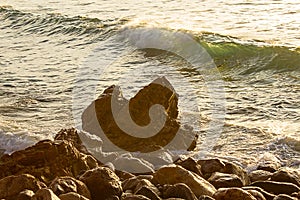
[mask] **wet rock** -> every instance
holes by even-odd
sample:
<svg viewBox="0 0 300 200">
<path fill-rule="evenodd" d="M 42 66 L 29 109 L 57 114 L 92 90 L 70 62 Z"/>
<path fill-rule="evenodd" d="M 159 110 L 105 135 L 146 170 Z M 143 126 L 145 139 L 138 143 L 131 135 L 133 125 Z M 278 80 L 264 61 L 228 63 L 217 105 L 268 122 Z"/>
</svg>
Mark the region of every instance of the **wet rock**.
<svg viewBox="0 0 300 200">
<path fill-rule="evenodd" d="M 32 200 L 60 200 L 54 193 L 52 190 L 45 188 L 41 188 L 43 189 L 39 189 L 32 198 Z"/>
<path fill-rule="evenodd" d="M 122 187 L 124 191 L 129 190 L 134 191 L 132 192 L 136 192 L 140 187 L 145 186 L 149 187 L 156 188 L 149 180 L 143 178 L 145 177 L 141 176 L 135 176 L 137 177 L 133 177 L 122 182 Z"/>
<path fill-rule="evenodd" d="M 0 180 L 0 199 L 15 199 L 19 194 L 21 192 L 25 190 L 31 190 L 34 192 L 44 187 L 46 187 L 46 185 L 38 180 L 33 176 L 28 174 L 22 174 L 20 175 L 14 176 L 9 176 L 4 178 Z"/>
<path fill-rule="evenodd" d="M 266 199 L 263 194 L 256 190 L 245 190 L 258 200 L 266 200 Z"/>
<path fill-rule="evenodd" d="M 192 158 L 190 157 L 184 160 L 179 160 L 174 163 L 178 165 L 179 165 L 186 169 L 195 173 L 202 177 L 203 177 L 201 170 L 201 166 Z"/>
<path fill-rule="evenodd" d="M 237 187 L 241 187 L 243 186 L 243 182 L 241 181 L 240 177 L 234 174 L 228 174 L 216 172 L 212 174 L 212 176 L 207 180 L 218 189 L 219 188 Z"/>
<path fill-rule="evenodd" d="M 272 200 L 298 200 L 298 198 L 292 197 L 288 195 L 282 194 L 281 194 L 277 196 Z"/>
<path fill-rule="evenodd" d="M 279 182 L 269 181 L 259 181 L 252 183 L 251 186 L 255 186 L 259 187 L 268 192 L 274 194 L 278 195 L 279 194 L 291 194 L 295 192 L 299 192 L 300 190 L 300 189 L 297 185 L 290 183 Z"/>
<path fill-rule="evenodd" d="M 255 200 L 257 199 L 248 192 L 242 189 L 238 188 L 221 188 L 217 190 L 217 192 L 212 196 L 217 200 L 231 200 L 236 199 L 236 200 L 240 199 L 247 200 Z"/>
<path fill-rule="evenodd" d="M 137 192 L 136 190 L 135 195 L 142 195 L 149 198 L 149 199 L 154 200 L 160 200 L 161 198 L 159 196 L 160 193 L 157 188 L 148 186 L 139 186 L 141 187 L 137 187 Z"/>
<path fill-rule="evenodd" d="M 123 181 L 130 178 L 134 177 L 134 175 L 128 172 L 124 171 L 115 170 L 116 175 L 120 178 L 121 181 Z"/>
<path fill-rule="evenodd" d="M 300 187 L 300 172 L 296 170 L 288 169 L 280 169 L 280 170 L 275 172 L 271 177 L 271 181 L 283 182 L 287 182 L 292 183 Z"/>
<path fill-rule="evenodd" d="M 276 171 L 281 167 L 281 163 L 274 155 L 267 153 L 265 154 L 259 159 L 258 164 L 257 170 L 263 170 L 271 172 L 275 172 Z"/>
<path fill-rule="evenodd" d="M 110 197 L 115 195 L 116 196 L 120 197 L 122 193 L 122 190 L 121 183 L 118 176 L 112 171 L 108 168 L 104 167 L 99 167 L 94 169 L 86 171 L 84 174 L 80 176 L 79 180 L 80 180 L 85 183 L 89 190 L 91 194 L 91 199 L 94 200 L 103 200 Z"/>
<path fill-rule="evenodd" d="M 213 174 L 211 173 L 218 172 L 222 172 L 225 167 L 225 163 L 222 161 L 218 159 L 208 159 L 206 160 L 198 160 L 197 163 L 200 164 L 202 173 L 205 179 L 207 179 Z"/>
<path fill-rule="evenodd" d="M 180 198 L 188 200 L 197 200 L 197 198 L 190 188 L 185 184 L 181 183 L 178 183 L 174 185 L 164 185 L 162 189 L 162 195 L 164 199 L 171 198 Z"/>
<path fill-rule="evenodd" d="M 249 175 L 248 175 L 251 181 L 251 182 L 260 181 L 264 181 L 270 179 L 270 177 L 271 177 L 273 173 L 269 172 L 270 171 L 260 170 L 256 170 L 251 172 L 250 171 Z"/>
<path fill-rule="evenodd" d="M 215 200 L 215 199 L 209 196 L 205 195 L 201 195 L 198 199 L 199 200 Z"/>
<path fill-rule="evenodd" d="M 211 196 L 215 193 L 216 190 L 214 186 L 212 185 L 207 181 L 198 175 L 187 170 L 180 166 L 176 165 L 172 164 L 174 165 L 165 166 L 161 168 L 156 172 L 153 175 L 153 182 L 156 184 L 165 185 L 163 184 L 168 184 L 172 185 L 178 183 L 183 183 L 187 185 L 193 192 L 197 197 L 202 195 L 206 195 Z"/>
<path fill-rule="evenodd" d="M 142 195 L 127 194 L 123 196 L 122 195 L 122 200 L 151 200 L 151 199 Z"/>
<path fill-rule="evenodd" d="M 27 189 L 19 193 L 15 199 L 16 200 L 32 200 L 30 199 L 34 196 L 34 192 L 31 190 L 27 190 Z"/>
<path fill-rule="evenodd" d="M 241 167 L 235 164 L 229 162 L 223 161 L 222 161 L 219 159 L 208 159 L 204 160 L 198 160 L 197 163 L 201 165 L 201 170 L 203 175 L 205 179 L 208 179 L 214 172 L 218 172 L 230 174 L 234 174 L 238 176 L 244 185 L 246 185 L 250 184 L 250 180 L 246 171 Z"/>
<path fill-rule="evenodd" d="M 124 98 L 118 86 L 112 86 L 106 89 L 83 113 L 82 118 L 83 129 L 90 133 L 99 135 L 101 131 L 99 128 L 99 123 L 105 135 L 109 140 L 121 149 L 131 152 L 152 152 L 161 148 L 168 144 L 175 136 L 179 128 L 179 124 L 176 120 L 178 113 L 177 102 L 178 104 L 178 97 L 170 83 L 164 78 L 158 78 L 140 91 L 131 99 L 129 101 Z M 152 132 L 156 130 L 158 125 L 154 125 L 153 123 L 162 124 L 162 128 L 158 133 L 151 137 L 142 138 L 133 136 L 127 133 L 140 132 L 145 132 L 146 129 L 138 129 L 142 126 L 148 126 Z M 157 110 L 152 114 L 150 108 L 156 104 L 163 106 L 166 112 L 162 113 Z M 107 141 L 103 141 L 103 151 L 111 151 L 111 146 L 106 146 Z M 166 117 L 166 123 L 163 125 L 162 117 Z M 92 114 L 96 112 L 96 121 L 95 119 L 95 115 Z M 100 137 L 104 140 L 106 138 Z M 153 118 L 150 118 L 151 114 Z"/>
<path fill-rule="evenodd" d="M 64 140 L 54 142 L 49 140 L 44 140 L 24 150 L 18 151 L 10 155 L 5 155 L 0 158 L 0 178 L 2 178 L 10 175 L 14 175 L 27 173 L 31 174 L 43 182 L 48 183 L 57 177 L 64 176 L 70 176 L 75 177 L 83 171 L 85 171 L 98 165 L 96 160 L 91 159 L 91 156 L 82 153 L 76 149 L 72 142 Z"/>
<path fill-rule="evenodd" d="M 291 196 L 293 197 L 297 197 L 296 198 L 300 199 L 300 192 L 295 192 L 294 193 L 293 192 Z"/>
<path fill-rule="evenodd" d="M 266 199 L 267 200 L 273 200 L 275 197 L 275 195 L 268 192 L 267 192 L 261 188 L 260 187 L 252 186 L 248 186 L 241 188 L 247 191 L 252 191 L 254 190 L 260 192 Z"/>
<path fill-rule="evenodd" d="M 70 193 L 66 193 L 59 195 L 60 200 L 89 200 L 89 198 L 86 198 L 86 197 L 74 192 L 68 192 Z"/>
<path fill-rule="evenodd" d="M 72 177 L 64 176 L 66 177 L 61 177 L 54 179 L 50 185 L 49 186 L 50 189 L 58 196 L 62 194 L 73 192 L 83 196 L 89 199 L 91 198 L 91 197 L 90 193 L 87 187 L 83 182 L 76 179 Z"/>
<path fill-rule="evenodd" d="M 62 129 L 55 135 L 54 140 L 58 141 L 59 140 L 63 140 L 68 141 L 72 143 L 76 149 L 86 154 L 90 154 L 89 153 L 86 148 L 83 144 L 81 139 L 80 138 L 78 131 L 74 128 L 69 128 L 71 129 Z"/>
</svg>

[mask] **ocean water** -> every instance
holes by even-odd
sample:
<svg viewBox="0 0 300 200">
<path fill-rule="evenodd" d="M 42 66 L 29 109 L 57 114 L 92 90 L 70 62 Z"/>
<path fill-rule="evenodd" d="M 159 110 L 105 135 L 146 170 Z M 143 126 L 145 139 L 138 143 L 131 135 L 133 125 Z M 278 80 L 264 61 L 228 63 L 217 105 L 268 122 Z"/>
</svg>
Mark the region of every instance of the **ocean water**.
<svg viewBox="0 0 300 200">
<path fill-rule="evenodd" d="M 283 165 L 299 167 L 300 159 L 300 4 L 298 0 L 242 1 L 214 1 L 210 0 L 189 2 L 179 1 L 140 1 L 132 0 L 124 2 L 100 0 L 96 2 L 87 0 L 79 1 L 6 1 L 0 0 L 0 148 L 2 152 L 10 153 L 28 146 L 41 139 L 52 138 L 60 128 L 78 126 L 80 115 L 84 108 L 74 107 L 74 102 L 79 99 L 87 105 L 102 92 L 104 88 L 113 84 L 120 85 L 126 98 L 132 97 L 136 92 L 159 76 L 166 76 L 179 95 L 180 118 L 183 124 L 188 124 L 201 133 L 198 146 L 199 154 L 209 128 L 214 100 L 210 96 L 207 83 L 199 71 L 179 57 L 164 51 L 151 49 L 137 50 L 116 59 L 114 54 L 119 54 L 125 48 L 112 39 L 122 30 L 128 30 L 129 35 L 136 41 L 146 41 L 157 34 L 152 28 L 188 34 L 204 48 L 213 60 L 221 80 L 224 85 L 225 97 L 224 105 L 226 109 L 222 130 L 207 155 L 221 157 L 234 160 L 248 166 L 256 162 L 258 158 L 270 155 L 281 161 Z M 98 68 L 105 68 L 98 78 L 92 78 L 85 80 L 86 88 L 95 83 L 97 87 L 93 95 L 83 96 L 74 93 L 80 71 L 86 67 L 97 50 L 104 53 L 105 57 L 97 57 Z M 108 67 L 100 65 L 113 58 L 114 62 Z M 151 31 L 140 31 L 147 28 Z"/>
</svg>

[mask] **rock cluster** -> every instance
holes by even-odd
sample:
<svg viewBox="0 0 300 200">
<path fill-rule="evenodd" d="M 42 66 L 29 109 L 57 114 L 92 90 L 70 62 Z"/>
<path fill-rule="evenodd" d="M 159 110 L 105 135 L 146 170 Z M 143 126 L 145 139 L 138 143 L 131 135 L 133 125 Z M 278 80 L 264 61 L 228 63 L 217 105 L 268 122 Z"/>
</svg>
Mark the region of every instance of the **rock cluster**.
<svg viewBox="0 0 300 200">
<path fill-rule="evenodd" d="M 33 146 L 9 155 L 5 155 L 0 158 L 0 199 L 5 200 L 76 200 L 133 199 L 158 200 L 163 199 L 214 200 L 246 200 L 284 200 L 288 199 L 295 200 L 300 198 L 300 171 L 280 167 L 275 172 L 265 171 L 261 168 L 248 173 L 241 167 L 232 163 L 218 159 L 195 160 L 191 158 L 178 160 L 173 164 L 164 166 L 153 173 L 136 175 L 108 168 L 99 162 L 91 155 L 87 154 L 75 129 L 69 129 L 59 131 L 54 141 L 47 140 L 39 142 Z"/>
<path fill-rule="evenodd" d="M 277 161 L 259 162 L 256 170 L 248 172 L 239 165 L 219 159 L 196 160 L 191 157 L 177 160 L 171 164 L 167 163 L 158 169 L 145 173 L 131 173 L 114 169 L 114 163 L 110 165 L 99 162 L 94 156 L 90 154 L 79 136 L 79 132 L 75 128 L 60 130 L 53 140 L 45 140 L 23 150 L 15 152 L 10 155 L 3 155 L 0 159 L 0 200 L 7 200 L 147 200 L 160 200 L 164 199 L 175 200 L 185 199 L 190 200 L 290 200 L 300 199 L 300 171 L 281 167 Z M 157 147 L 161 148 L 180 128 L 176 118 L 178 114 L 177 105 L 178 98 L 176 94 L 166 79 L 160 78 L 144 88 L 132 99 L 128 101 L 121 96 L 120 91 L 113 87 L 108 88 L 99 99 L 92 103 L 83 115 L 84 126 L 89 132 L 98 131 L 96 125 L 102 124 L 105 133 L 117 143 L 129 151 L 134 151 L 142 149 L 146 152 L 155 150 Z M 157 137 L 152 140 L 141 140 L 135 137 L 132 144 L 131 136 L 125 135 L 114 119 L 111 104 L 114 100 L 118 109 L 117 116 L 123 116 L 129 105 L 132 118 L 136 124 L 143 125 L 150 123 L 151 111 L 148 113 L 151 106 L 160 103 L 166 111 L 161 113 L 166 120 L 165 125 Z M 92 118 L 89 112 L 94 110 L 97 118 Z"/>
</svg>

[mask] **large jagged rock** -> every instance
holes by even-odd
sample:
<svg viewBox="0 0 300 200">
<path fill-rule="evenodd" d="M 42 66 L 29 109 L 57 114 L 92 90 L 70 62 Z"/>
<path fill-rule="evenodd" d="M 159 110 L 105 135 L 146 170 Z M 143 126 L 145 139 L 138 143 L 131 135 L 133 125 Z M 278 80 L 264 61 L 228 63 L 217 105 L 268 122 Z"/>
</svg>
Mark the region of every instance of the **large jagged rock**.
<svg viewBox="0 0 300 200">
<path fill-rule="evenodd" d="M 147 86 L 142 89 L 132 98 L 129 101 L 124 98 L 119 87 L 114 85 L 108 88 L 93 102 L 87 107 L 82 116 L 82 124 L 83 130 L 100 137 L 103 141 L 103 145 L 102 149 L 104 152 L 115 151 L 119 149 L 131 152 L 153 152 L 160 149 L 170 143 L 174 138 L 179 130 L 181 124 L 177 121 L 178 111 L 177 105 L 178 103 L 178 96 L 173 88 L 166 78 L 162 77 L 155 80 Z M 193 138 L 183 146 L 187 151 L 194 138 Z M 184 144 L 183 139 L 179 144 Z M 178 148 L 176 144 L 174 149 Z"/>
<path fill-rule="evenodd" d="M 46 187 L 46 185 L 38 180 L 36 178 L 29 174 L 22 174 L 17 176 L 11 175 L 13 176 L 8 176 L 0 180 L 0 199 L 16 199 L 20 192 L 21 192 L 25 190 L 30 190 L 34 192 L 35 192 L 40 189 Z"/>
<path fill-rule="evenodd" d="M 11 175 L 15 175 L 27 173 L 31 174 L 43 182 L 48 183 L 55 178 L 61 176 L 70 176 L 75 177 L 84 171 L 88 170 L 99 165 L 96 159 L 89 155 L 84 154 L 77 149 L 72 142 L 65 140 L 49 141 L 51 140 L 45 140 L 39 142 L 32 146 L 20 151 L 15 152 L 10 155 L 5 155 L 0 158 L 0 178 L 2 178 Z"/>
<path fill-rule="evenodd" d="M 156 184 L 164 185 L 165 184 L 170 184 L 183 183 L 187 185 L 194 193 L 197 197 L 201 196 L 202 195 L 207 195 L 212 196 L 216 191 L 215 187 L 212 185 L 207 181 L 198 175 L 183 168 L 183 167 L 176 165 L 172 164 L 174 165 L 165 166 L 161 168 L 156 172 L 153 175 L 153 182 Z"/>
<path fill-rule="evenodd" d="M 114 196 L 120 197 L 122 193 L 122 189 L 121 182 L 118 177 L 113 171 L 106 167 L 99 167 L 94 169 L 86 171 L 84 174 L 80 176 L 79 180 L 80 180 L 86 184 L 91 194 L 91 199 L 94 200 L 104 200 L 110 198 Z"/>
</svg>

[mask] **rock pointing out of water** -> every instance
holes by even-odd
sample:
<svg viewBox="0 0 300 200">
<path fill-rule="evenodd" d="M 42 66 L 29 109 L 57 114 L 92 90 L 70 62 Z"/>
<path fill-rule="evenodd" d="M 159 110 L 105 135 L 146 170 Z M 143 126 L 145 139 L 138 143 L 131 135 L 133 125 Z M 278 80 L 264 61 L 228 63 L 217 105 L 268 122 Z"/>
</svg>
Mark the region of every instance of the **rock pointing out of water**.
<svg viewBox="0 0 300 200">
<path fill-rule="evenodd" d="M 82 124 L 83 130 L 100 137 L 103 141 L 103 145 L 102 150 L 107 152 L 124 150 L 130 152 L 140 152 L 145 153 L 159 150 L 173 141 L 177 133 L 181 131 L 179 122 L 177 121 L 178 113 L 178 96 L 172 86 L 165 77 L 158 78 L 142 89 L 129 101 L 123 97 L 119 86 L 112 86 L 108 88 L 93 102 L 87 107 L 82 116 Z M 187 150 L 195 137 L 187 137 L 186 143 L 182 138 L 177 140 L 179 144 L 174 145 L 174 149 L 181 145 Z M 86 147 L 91 147 L 87 141 Z"/>
</svg>

